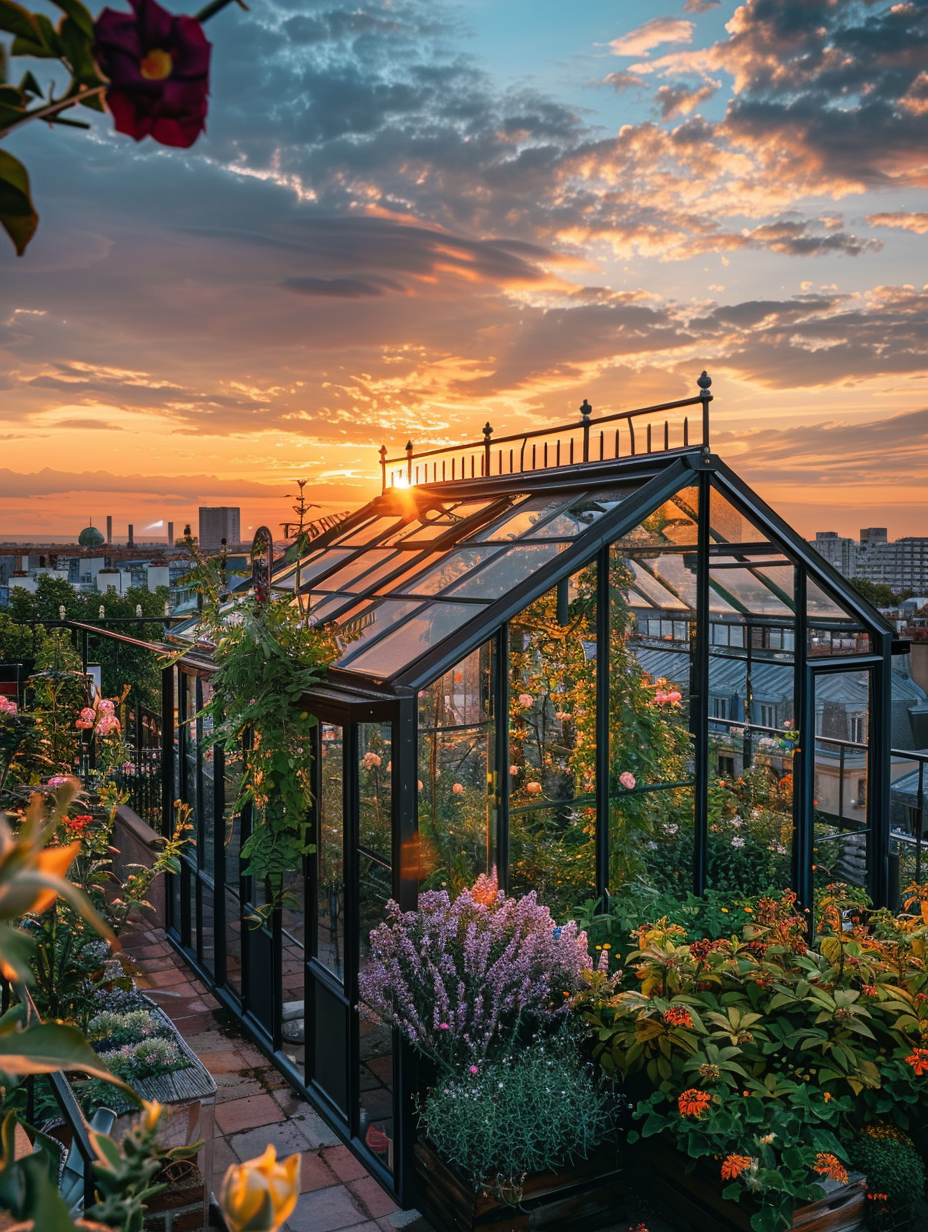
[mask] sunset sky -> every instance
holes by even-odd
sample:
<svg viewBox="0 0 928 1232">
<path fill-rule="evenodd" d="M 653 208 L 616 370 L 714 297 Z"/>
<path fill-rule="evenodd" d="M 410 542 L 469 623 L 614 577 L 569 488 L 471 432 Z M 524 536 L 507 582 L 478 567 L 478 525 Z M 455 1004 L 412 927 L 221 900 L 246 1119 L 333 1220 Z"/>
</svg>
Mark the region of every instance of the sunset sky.
<svg viewBox="0 0 928 1232">
<path fill-rule="evenodd" d="M 297 476 L 325 512 L 355 505 L 378 489 L 377 449 L 475 439 L 487 418 L 499 434 L 574 418 L 584 396 L 600 414 L 692 394 L 703 367 L 713 375 L 713 447 L 804 534 L 885 524 L 891 537 L 928 533 L 928 0 L 762 0 L 657 4 L 652 0 L 462 0 L 249 0 L 250 13 L 232 6 L 208 23 L 214 63 L 208 133 L 188 152 L 114 135 L 109 117 L 95 117 L 89 134 L 27 125 L 5 143 L 30 169 L 41 228 L 21 260 L 0 240 L 0 536 L 65 535 L 113 513 L 118 536 L 172 518 L 178 533 L 200 504 L 241 504 L 244 528 L 283 521 Z"/>
</svg>

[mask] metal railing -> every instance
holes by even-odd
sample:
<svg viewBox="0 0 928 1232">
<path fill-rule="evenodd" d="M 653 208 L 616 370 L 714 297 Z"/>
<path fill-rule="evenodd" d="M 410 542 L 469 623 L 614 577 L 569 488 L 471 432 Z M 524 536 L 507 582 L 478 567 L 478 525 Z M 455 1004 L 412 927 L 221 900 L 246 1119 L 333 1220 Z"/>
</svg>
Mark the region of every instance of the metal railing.
<svg viewBox="0 0 928 1232">
<path fill-rule="evenodd" d="M 383 493 L 389 488 L 517 474 L 586 463 L 640 457 L 677 450 L 709 447 L 709 411 L 711 378 L 704 371 L 697 382 L 701 393 L 690 398 L 608 415 L 593 421 L 593 407 L 584 399 L 580 422 L 495 438 L 489 421 L 484 427 L 482 441 L 415 452 L 412 440 L 407 442 L 404 455 L 390 458 L 384 445 L 379 451 Z M 700 405 L 701 413 L 692 423 L 688 415 L 671 420 L 666 413 Z"/>
</svg>

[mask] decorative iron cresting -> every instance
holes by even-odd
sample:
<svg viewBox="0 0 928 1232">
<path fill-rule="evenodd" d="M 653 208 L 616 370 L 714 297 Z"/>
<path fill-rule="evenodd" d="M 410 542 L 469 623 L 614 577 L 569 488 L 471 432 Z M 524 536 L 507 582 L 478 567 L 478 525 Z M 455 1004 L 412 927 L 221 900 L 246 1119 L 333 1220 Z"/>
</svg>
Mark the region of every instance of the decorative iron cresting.
<svg viewBox="0 0 928 1232">
<path fill-rule="evenodd" d="M 382 489 L 523 473 L 544 469 L 699 448 L 707 452 L 710 446 L 709 410 L 711 379 L 705 370 L 698 379 L 699 394 L 689 398 L 616 413 L 593 420 L 593 406 L 584 398 L 579 422 L 494 438 L 490 422 L 483 427 L 483 440 L 416 452 L 412 440 L 407 441 L 404 455 L 390 458 L 384 445 L 379 449 Z M 692 421 L 690 415 L 673 416 L 669 413 L 700 405 L 702 413 Z"/>
</svg>

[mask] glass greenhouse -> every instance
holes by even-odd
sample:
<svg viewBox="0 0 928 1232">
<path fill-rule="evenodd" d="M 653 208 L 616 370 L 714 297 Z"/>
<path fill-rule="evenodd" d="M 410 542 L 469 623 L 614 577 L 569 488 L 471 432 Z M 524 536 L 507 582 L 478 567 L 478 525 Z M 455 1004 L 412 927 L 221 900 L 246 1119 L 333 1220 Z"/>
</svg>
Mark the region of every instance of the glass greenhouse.
<svg viewBox="0 0 928 1232">
<path fill-rule="evenodd" d="M 236 750 L 203 750 L 202 720 L 194 718 L 209 694 L 211 662 L 188 626 L 189 651 L 167 674 L 165 751 L 174 748 L 164 803 L 180 796 L 193 806 L 199 841 L 169 893 L 170 932 L 212 987 L 403 1203 L 411 1197 L 412 1094 L 417 1088 L 413 1057 L 357 998 L 370 933 L 391 897 L 410 910 L 422 888 L 460 888 L 492 870 L 513 894 L 533 890 L 556 913 L 644 882 L 670 892 L 792 887 L 809 903 L 816 884 L 840 878 L 865 885 L 879 903 L 890 894 L 889 749 L 891 626 L 709 449 L 707 378 L 696 398 L 593 421 L 586 402 L 577 426 L 493 441 L 489 424 L 478 446 L 382 460 L 383 494 L 316 539 L 303 559 L 272 570 L 272 589 L 291 594 L 295 619 L 332 623 L 340 656 L 306 703 L 315 715 L 315 852 L 289 878 L 293 902 L 260 927 L 247 920 L 260 905 L 260 888 L 242 875 L 239 853 L 250 819 L 233 811 Z"/>
</svg>

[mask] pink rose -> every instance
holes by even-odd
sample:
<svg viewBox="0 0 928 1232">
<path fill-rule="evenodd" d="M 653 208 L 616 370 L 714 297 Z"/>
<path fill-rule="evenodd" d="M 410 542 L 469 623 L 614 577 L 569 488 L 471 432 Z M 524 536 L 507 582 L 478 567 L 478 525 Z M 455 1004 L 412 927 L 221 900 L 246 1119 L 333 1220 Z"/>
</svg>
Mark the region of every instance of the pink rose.
<svg viewBox="0 0 928 1232">
<path fill-rule="evenodd" d="M 532 706 L 534 701 L 533 697 L 527 693 L 523 693 L 518 696 L 518 701 L 521 706 L 525 708 Z"/>
<path fill-rule="evenodd" d="M 115 712 L 115 706 L 113 701 L 109 699 L 100 699 L 97 705 L 98 710 L 103 714 L 112 716 Z"/>
<path fill-rule="evenodd" d="M 457 795 L 460 795 L 464 793 L 464 789 L 463 785 L 459 783 L 455 783 L 452 787 L 452 792 Z"/>
<path fill-rule="evenodd" d="M 17 704 L 8 700 L 5 695 L 0 694 L 0 712 L 12 714 L 16 714 L 18 709 Z"/>
<path fill-rule="evenodd" d="M 510 775 L 514 776 L 518 775 L 520 771 L 520 767 L 514 764 L 510 766 L 509 771 Z"/>
<path fill-rule="evenodd" d="M 619 776 L 619 781 L 623 787 L 631 791 L 636 785 L 636 779 L 630 772 L 626 771 Z"/>
<path fill-rule="evenodd" d="M 667 695 L 667 700 L 672 703 L 676 703 L 682 701 L 682 694 L 676 690 L 671 690 Z"/>
</svg>

